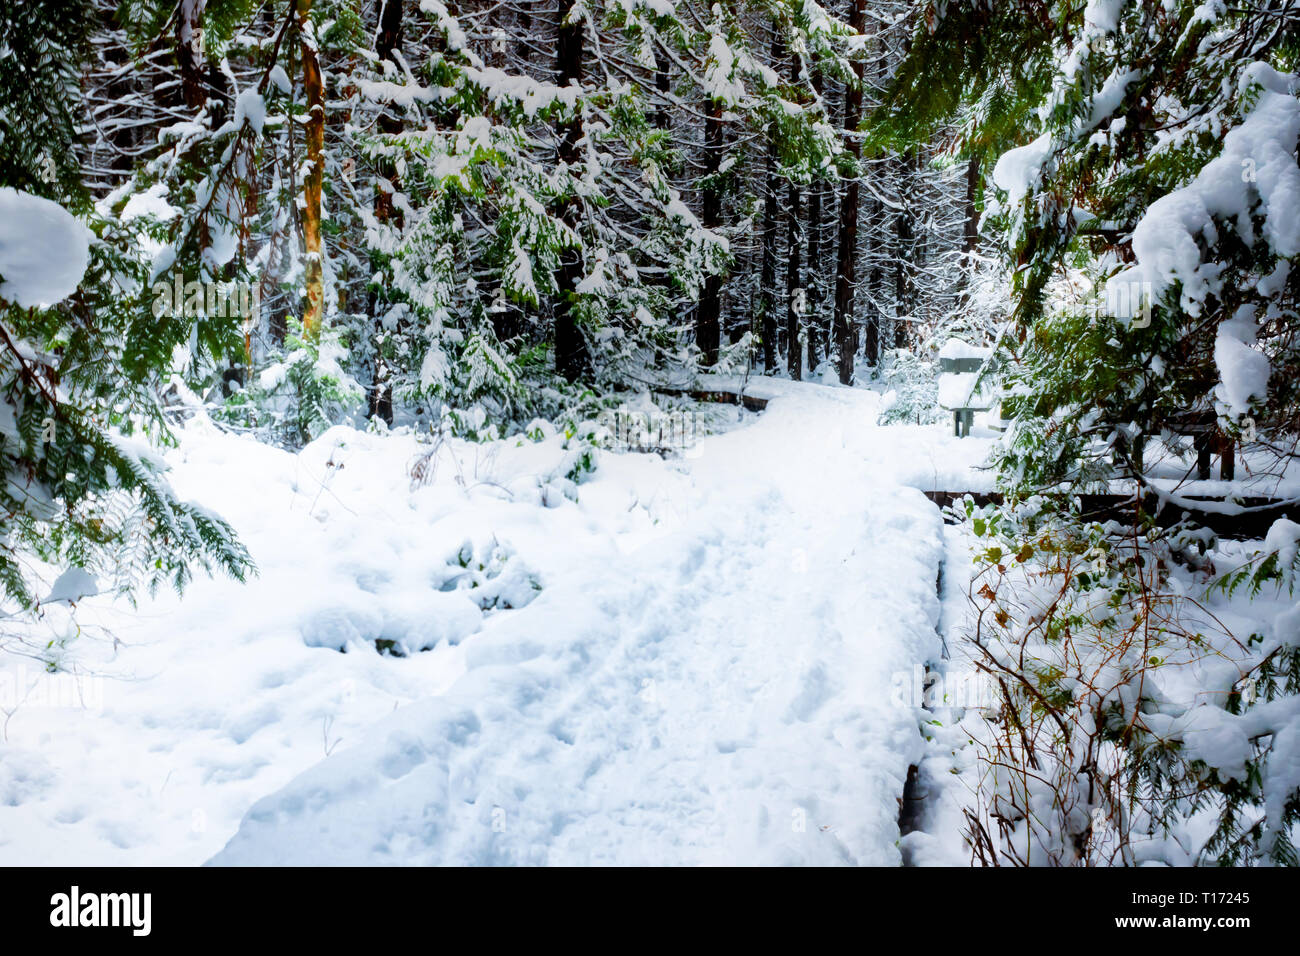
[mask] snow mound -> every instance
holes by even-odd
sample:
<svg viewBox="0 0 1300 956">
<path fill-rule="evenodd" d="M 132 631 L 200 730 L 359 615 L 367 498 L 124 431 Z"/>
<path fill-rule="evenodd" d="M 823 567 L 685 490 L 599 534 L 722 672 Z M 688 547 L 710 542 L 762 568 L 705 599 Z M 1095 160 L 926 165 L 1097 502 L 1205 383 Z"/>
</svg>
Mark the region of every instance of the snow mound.
<svg viewBox="0 0 1300 956">
<path fill-rule="evenodd" d="M 992 354 L 992 348 L 975 346 L 955 337 L 949 337 L 938 352 L 939 359 L 988 359 Z"/>
<path fill-rule="evenodd" d="M 2 187 L 0 194 L 0 297 L 24 308 L 39 308 L 51 306 L 73 294 L 84 275 L 89 262 L 90 231 L 57 203 L 8 187 Z"/>
</svg>

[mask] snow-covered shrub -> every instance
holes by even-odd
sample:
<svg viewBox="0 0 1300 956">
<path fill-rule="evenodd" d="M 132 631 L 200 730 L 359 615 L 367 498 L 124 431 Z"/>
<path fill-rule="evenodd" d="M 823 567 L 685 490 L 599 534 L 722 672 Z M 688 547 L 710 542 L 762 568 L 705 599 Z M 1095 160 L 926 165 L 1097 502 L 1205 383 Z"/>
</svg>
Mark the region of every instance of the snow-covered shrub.
<svg viewBox="0 0 1300 956">
<path fill-rule="evenodd" d="M 489 543 L 476 546 L 473 541 L 466 540 L 448 563 L 447 573 L 440 589 L 444 591 L 470 590 L 472 599 L 484 610 L 524 608 L 543 589 L 539 578 L 515 553 L 513 549 L 493 538 Z"/>
<path fill-rule="evenodd" d="M 598 422 L 584 421 L 567 427 L 564 434 L 564 446 L 566 453 L 563 466 L 565 478 L 578 485 L 596 470 L 598 449 L 606 436 L 606 431 Z"/>
<path fill-rule="evenodd" d="M 1153 860 L 1174 864 L 1295 864 L 1300 806 L 1300 630 L 1300 609 L 1292 608 L 1260 633 L 1233 634 L 1207 606 L 1206 593 L 1213 584 L 1229 592 L 1241 585 L 1292 589 L 1296 567 L 1295 527 L 1279 527 L 1252 562 L 1215 581 L 1206 563 L 1199 570 L 1180 565 L 1180 538 L 1149 527 L 1087 522 L 1064 500 L 1037 498 L 1002 508 L 976 508 L 968 498 L 964 512 L 974 536 L 978 571 L 971 586 L 972 615 L 965 641 L 977 667 L 991 677 L 1000 693 L 995 716 L 967 715 L 965 725 L 980 753 L 976 804 L 965 811 L 974 859 L 987 865 L 1131 865 Z"/>
<path fill-rule="evenodd" d="M 882 359 L 880 369 L 880 379 L 885 390 L 884 405 L 879 418 L 879 424 L 929 424 L 940 420 L 945 416 L 937 403 L 937 368 L 935 363 L 924 359 L 906 349 L 896 349 L 886 353 Z"/>
<path fill-rule="evenodd" d="M 308 644 L 344 652 L 361 645 L 370 645 L 381 654 L 399 658 L 431 650 L 442 644 L 456 644 L 479 629 L 484 617 L 492 613 L 526 607 L 543 590 L 539 575 L 508 545 L 492 537 L 482 540 L 467 539 L 445 554 L 442 566 L 432 572 L 429 583 L 431 594 L 406 596 L 414 599 L 421 612 L 413 614 L 396 602 L 378 607 L 371 601 L 327 607 L 311 616 L 304 625 L 303 638 Z"/>
<path fill-rule="evenodd" d="M 322 329 L 317 336 L 303 337 L 299 320 L 290 318 L 284 351 L 247 386 L 234 388 L 221 407 L 215 410 L 213 418 L 254 430 L 288 447 L 298 447 L 317 438 L 330 427 L 350 420 L 361 408 L 364 398 L 363 389 L 345 369 L 348 353 L 341 329 L 331 326 Z"/>
</svg>

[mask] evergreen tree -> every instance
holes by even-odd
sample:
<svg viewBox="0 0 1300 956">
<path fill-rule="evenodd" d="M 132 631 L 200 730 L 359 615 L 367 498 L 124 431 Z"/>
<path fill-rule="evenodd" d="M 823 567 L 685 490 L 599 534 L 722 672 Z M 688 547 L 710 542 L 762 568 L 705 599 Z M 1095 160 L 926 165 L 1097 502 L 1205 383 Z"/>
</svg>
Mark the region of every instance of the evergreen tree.
<svg viewBox="0 0 1300 956">
<path fill-rule="evenodd" d="M 101 588 L 129 595 L 134 587 L 169 581 L 179 590 L 190 579 L 193 567 L 218 568 L 242 579 L 253 565 L 227 524 L 200 505 L 180 500 L 164 479 L 165 465 L 147 443 L 169 437 L 158 393 L 170 374 L 175 349 L 189 345 L 204 348 L 229 340 L 228 332 L 184 316 L 157 318 L 148 261 L 140 246 L 140 223 L 122 221 L 110 205 L 91 203 L 78 163 L 82 104 L 79 76 L 97 11 L 90 3 L 38 2 L 0 7 L 0 33 L 4 35 L 9 64 L 0 79 L 0 99 L 6 103 L 0 134 L 0 353 L 0 454 L 6 479 L 0 491 L 0 581 L 9 614 L 35 611 L 48 595 L 70 600 Z M 50 589 L 48 577 L 60 573 L 63 585 Z M 144 233 L 156 240 L 158 234 L 146 223 Z"/>
<path fill-rule="evenodd" d="M 985 193 L 987 221 L 1000 235 L 1012 286 L 1012 314 L 999 351 L 1012 422 L 997 462 L 1009 505 L 970 513 L 986 581 L 977 603 L 986 609 L 973 639 L 985 667 L 1026 692 L 1007 693 L 984 808 L 970 816 L 974 845 L 1022 862 L 1085 860 L 1097 843 L 1090 810 L 1121 822 L 1120 859 L 1135 862 L 1133 840 L 1206 807 L 1219 817 L 1215 835 L 1194 857 L 1226 863 L 1296 862 L 1292 833 L 1300 808 L 1300 781 L 1285 759 L 1270 763 L 1271 736 L 1284 726 L 1282 698 L 1296 694 L 1300 647 L 1284 635 L 1253 650 L 1238 665 L 1265 689 L 1253 708 L 1232 685 L 1209 702 L 1232 717 L 1198 715 L 1162 697 L 1160 666 L 1172 656 L 1205 654 L 1206 638 L 1176 625 L 1185 596 L 1167 586 L 1170 563 L 1196 561 L 1186 526 L 1163 532 L 1151 522 L 1151 500 L 1138 497 L 1127 528 L 1085 521 L 1070 501 L 1039 494 L 1128 488 L 1194 513 L 1203 505 L 1170 492 L 1155 476 L 1172 465 L 1190 471 L 1212 446 L 1223 452 L 1223 477 L 1231 477 L 1230 442 L 1249 442 L 1289 459 L 1295 415 L 1297 283 L 1300 111 L 1300 10 L 1286 2 L 1237 8 L 1189 3 L 926 3 L 913 42 L 873 127 L 880 143 L 903 143 L 956 119 L 971 157 L 1000 152 Z M 1185 725 L 1217 719 L 1251 726 L 1249 752 L 1209 757 L 1192 749 Z M 1294 573 L 1280 534 L 1256 565 L 1219 582 L 1223 587 L 1291 585 Z M 1045 613 L 1021 614 L 1008 595 L 1007 576 L 1054 593 Z M 1050 755 L 1052 765 L 1022 787 L 998 769 L 1027 766 Z M 1120 758 L 1102 768 L 1099 748 Z M 1239 759 L 1248 768 L 1244 778 L 1229 767 Z"/>
</svg>

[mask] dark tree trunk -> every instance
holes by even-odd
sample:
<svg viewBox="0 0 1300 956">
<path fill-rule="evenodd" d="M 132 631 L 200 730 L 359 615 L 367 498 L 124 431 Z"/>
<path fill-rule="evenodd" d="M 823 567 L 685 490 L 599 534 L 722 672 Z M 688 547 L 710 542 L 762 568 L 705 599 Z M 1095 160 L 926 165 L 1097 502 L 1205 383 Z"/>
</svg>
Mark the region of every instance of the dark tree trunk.
<svg viewBox="0 0 1300 956">
<path fill-rule="evenodd" d="M 656 49 L 656 58 L 655 87 L 660 95 L 659 104 L 654 114 L 654 125 L 659 129 L 666 129 L 668 125 L 668 106 L 667 97 L 670 90 L 670 70 L 671 62 L 667 54 L 661 49 Z"/>
<path fill-rule="evenodd" d="M 807 223 L 808 235 L 808 259 L 806 276 L 807 292 L 806 326 L 808 371 L 814 373 L 821 360 L 822 337 L 821 314 L 820 234 L 821 228 L 822 201 L 821 184 L 816 182 L 809 191 Z"/>
<path fill-rule="evenodd" d="M 971 281 L 975 266 L 974 254 L 978 245 L 980 212 L 977 205 L 977 198 L 980 181 L 982 154 L 976 151 L 968 161 L 966 173 L 965 192 L 963 205 L 965 216 L 963 226 L 963 260 L 964 268 L 961 279 L 962 286 L 958 300 L 961 307 L 969 306 L 971 295 Z"/>
<path fill-rule="evenodd" d="M 966 177 L 966 187 L 964 199 L 965 220 L 964 225 L 964 252 L 968 256 L 976 250 L 978 239 L 979 211 L 976 204 L 982 158 L 980 153 L 974 153 L 968 162 Z"/>
<path fill-rule="evenodd" d="M 750 249 L 744 249 L 738 257 L 731 271 L 731 275 L 745 276 L 745 282 L 738 286 L 732 285 L 733 301 L 737 304 L 726 310 L 723 332 L 729 344 L 735 344 L 741 340 L 747 332 L 754 328 L 753 322 L 756 306 L 757 285 L 753 280 L 755 264 L 759 261 L 761 253 L 756 253 Z M 748 300 L 748 313 L 739 304 L 743 297 Z"/>
<path fill-rule="evenodd" d="M 893 345 L 897 348 L 904 346 L 906 339 L 906 325 L 904 317 L 912 318 L 916 305 L 914 292 L 915 282 L 914 274 L 916 246 L 914 225 L 910 208 L 904 200 L 902 209 L 897 210 L 895 218 L 895 244 L 894 267 L 895 293 L 895 323 L 893 331 Z M 903 187 L 899 191 L 900 198 L 909 194 L 907 179 L 913 168 L 914 154 L 908 153 L 901 159 L 900 172 Z"/>
<path fill-rule="evenodd" d="M 821 257 L 822 199 L 824 183 L 820 178 L 811 185 L 808 196 L 807 225 L 807 241 L 808 257 L 806 275 L 806 301 L 805 324 L 807 339 L 808 373 L 814 373 L 820 361 L 822 328 L 821 324 L 822 278 Z M 813 85 L 819 95 L 823 92 L 823 78 L 820 70 L 814 70 L 812 77 Z"/>
<path fill-rule="evenodd" d="M 804 307 L 800 300 L 804 295 L 801 259 L 803 237 L 801 229 L 802 192 L 793 180 L 789 183 L 789 208 L 787 212 L 787 264 L 786 268 L 787 330 L 787 369 L 792 379 L 797 380 L 802 379 L 802 348 L 800 340 L 801 313 Z M 799 80 L 800 59 L 796 52 L 790 55 L 789 74 L 792 85 Z"/>
<path fill-rule="evenodd" d="M 879 296 L 882 284 L 882 272 L 878 264 L 872 264 L 868 275 L 866 313 L 864 325 L 864 351 L 866 360 L 874 367 L 879 365 L 881 349 Z"/>
<path fill-rule="evenodd" d="M 134 172 L 134 159 L 132 154 L 143 141 L 142 128 L 132 123 L 123 122 L 115 126 L 108 138 L 111 148 L 110 168 L 116 173 L 115 183 L 129 178 Z M 139 89 L 140 79 L 128 68 L 122 68 L 132 61 L 133 55 L 129 45 L 114 45 L 105 54 L 106 61 L 114 67 L 113 73 L 116 78 L 107 85 L 107 97 L 117 102 L 124 102 L 134 98 Z M 113 10 L 101 7 L 99 29 L 106 33 L 117 30 Z"/>
<path fill-rule="evenodd" d="M 717 229 L 721 224 L 722 202 L 722 185 L 719 175 L 723 150 L 723 107 L 720 101 L 711 99 L 708 104 L 705 128 L 704 171 L 705 178 L 701 207 L 702 211 L 701 222 L 705 229 Z M 705 279 L 697 308 L 696 325 L 696 342 L 705 365 L 715 365 L 719 357 L 722 275 L 712 274 Z"/>
<path fill-rule="evenodd" d="M 554 310 L 555 328 L 556 370 L 571 382 L 590 370 L 590 355 L 574 314 L 577 286 L 581 279 L 582 265 L 580 249 L 566 248 L 561 254 L 555 279 L 558 295 Z M 567 23 L 574 0 L 561 0 L 556 51 L 556 67 L 557 83 L 562 88 L 581 81 L 584 55 L 584 29 L 581 22 Z M 579 158 L 578 146 L 583 133 L 581 119 L 576 116 L 561 123 L 557 131 L 559 136 L 558 160 L 566 169 L 575 166 Z M 573 229 L 577 226 L 577 199 L 568 197 L 560 210 L 561 219 Z"/>
<path fill-rule="evenodd" d="M 868 258 L 865 310 L 863 325 L 864 355 L 869 364 L 874 367 L 878 366 L 881 358 L 882 344 L 882 321 L 880 305 L 881 295 L 884 283 L 884 274 L 879 254 L 873 254 Z M 877 235 L 883 219 L 884 209 L 880 200 L 873 198 L 868 205 L 868 220 L 873 235 Z"/>
<path fill-rule="evenodd" d="M 206 3 L 202 0 L 187 7 L 183 3 L 178 8 L 176 26 L 178 66 L 181 80 L 182 95 L 185 105 L 191 109 L 197 109 L 203 105 L 207 97 L 204 78 L 202 44 L 203 15 Z"/>
<path fill-rule="evenodd" d="M 376 35 L 375 50 L 380 61 L 391 61 L 396 65 L 394 54 L 400 47 L 402 30 L 403 0 L 377 0 L 379 30 Z M 392 222 L 398 226 L 402 224 L 401 211 L 393 207 L 393 194 L 385 188 L 376 189 L 374 212 L 377 220 L 381 222 Z M 401 132 L 403 125 L 401 119 L 389 110 L 385 109 L 378 118 L 377 126 L 381 132 L 389 135 Z M 381 174 L 395 190 L 398 185 L 397 169 L 393 163 L 383 160 L 379 163 Z"/>
<path fill-rule="evenodd" d="M 525 63 L 530 63 L 532 55 L 532 49 L 527 39 L 531 34 L 533 22 L 533 16 L 525 10 L 518 13 L 517 19 L 518 27 L 518 41 L 515 46 L 515 53 L 518 59 Z"/>
<path fill-rule="evenodd" d="M 375 43 L 375 51 L 380 61 L 396 62 L 394 55 L 400 48 L 402 38 L 403 0 L 376 0 L 378 27 Z M 377 342 L 375 352 L 372 384 L 369 395 L 369 417 L 378 417 L 390 425 L 394 422 L 391 386 L 387 367 Z M 393 195 L 399 184 L 396 165 L 383 159 L 379 165 L 379 173 L 393 189 L 377 188 L 375 192 L 374 211 L 376 220 L 382 223 L 390 222 L 399 227 L 403 223 L 402 211 L 394 206 Z M 400 133 L 403 125 L 400 118 L 388 110 L 383 110 L 376 123 L 381 133 L 390 134 Z M 379 316 L 374 316 L 376 336 L 383 333 L 383 325 Z M 378 305 L 378 298 L 372 292 L 371 301 L 372 316 Z"/>
<path fill-rule="evenodd" d="M 844 125 L 847 135 L 847 150 L 855 167 L 853 176 L 846 185 L 839 214 L 839 234 L 833 326 L 838 353 L 838 371 L 841 384 L 852 383 L 856 345 L 854 331 L 854 299 L 858 237 L 858 220 L 861 168 L 856 168 L 861 154 L 861 143 L 856 131 L 861 118 L 863 66 L 860 60 L 853 63 L 855 79 L 846 92 Z M 848 25 L 857 33 L 863 32 L 866 0 L 853 0 Z"/>
<path fill-rule="evenodd" d="M 775 181 L 776 145 L 774 139 L 769 139 L 764 166 L 764 178 L 765 198 L 762 229 L 760 274 L 757 300 L 758 305 L 755 325 L 761 338 L 764 368 L 770 373 L 776 366 L 776 346 L 777 332 L 774 295 L 776 279 L 776 238 L 778 207 L 778 194 Z"/>
<path fill-rule="evenodd" d="M 232 96 L 228 76 L 221 70 L 219 62 L 209 61 L 207 70 L 206 95 L 209 102 L 209 110 L 212 117 L 212 124 L 214 128 L 220 128 L 231 115 Z"/>
<path fill-rule="evenodd" d="M 765 155 L 763 185 L 765 198 L 761 234 L 761 260 L 758 296 L 758 312 L 756 326 L 762 345 L 764 370 L 770 373 L 776 369 L 778 334 L 775 297 L 779 192 L 776 180 L 777 146 L 775 131 L 769 128 Z M 778 24 L 772 23 L 771 61 L 777 62 L 784 57 L 785 43 Z"/>
<path fill-rule="evenodd" d="M 788 231 L 786 281 L 787 315 L 787 368 L 792 379 L 799 380 L 802 376 L 802 355 L 800 341 L 800 314 L 802 306 L 798 299 L 803 295 L 801 267 L 801 257 L 802 239 L 800 217 L 802 202 L 801 190 L 791 181 L 789 188 L 789 207 L 787 211 L 787 225 Z"/>
</svg>

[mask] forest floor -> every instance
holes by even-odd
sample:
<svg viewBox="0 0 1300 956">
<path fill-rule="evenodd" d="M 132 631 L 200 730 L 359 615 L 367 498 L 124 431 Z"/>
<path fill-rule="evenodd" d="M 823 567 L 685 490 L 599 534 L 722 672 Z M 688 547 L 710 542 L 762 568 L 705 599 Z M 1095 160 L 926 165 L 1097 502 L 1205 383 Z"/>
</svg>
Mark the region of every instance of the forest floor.
<svg viewBox="0 0 1300 956">
<path fill-rule="evenodd" d="M 945 549 L 940 513 L 917 489 L 983 489 L 987 439 L 953 440 L 945 425 L 878 427 L 875 392 L 766 380 L 753 387 L 771 402 L 674 457 L 601 451 L 595 471 L 576 487 L 563 478 L 574 458 L 562 435 L 478 445 L 333 429 L 295 456 L 193 421 L 170 456 L 175 487 L 230 519 L 261 568 L 252 583 L 197 580 L 183 600 L 165 594 L 134 609 L 101 598 L 82 602 L 75 641 L 56 613 L 24 642 L 32 657 L 0 653 L 0 861 L 13 864 L 382 863 L 898 863 L 898 797 L 923 745 L 910 688 L 915 666 L 938 652 L 936 579 Z M 46 676 L 38 658 L 56 652 L 75 679 Z M 422 482 L 411 481 L 410 466 L 432 448 Z"/>
</svg>

